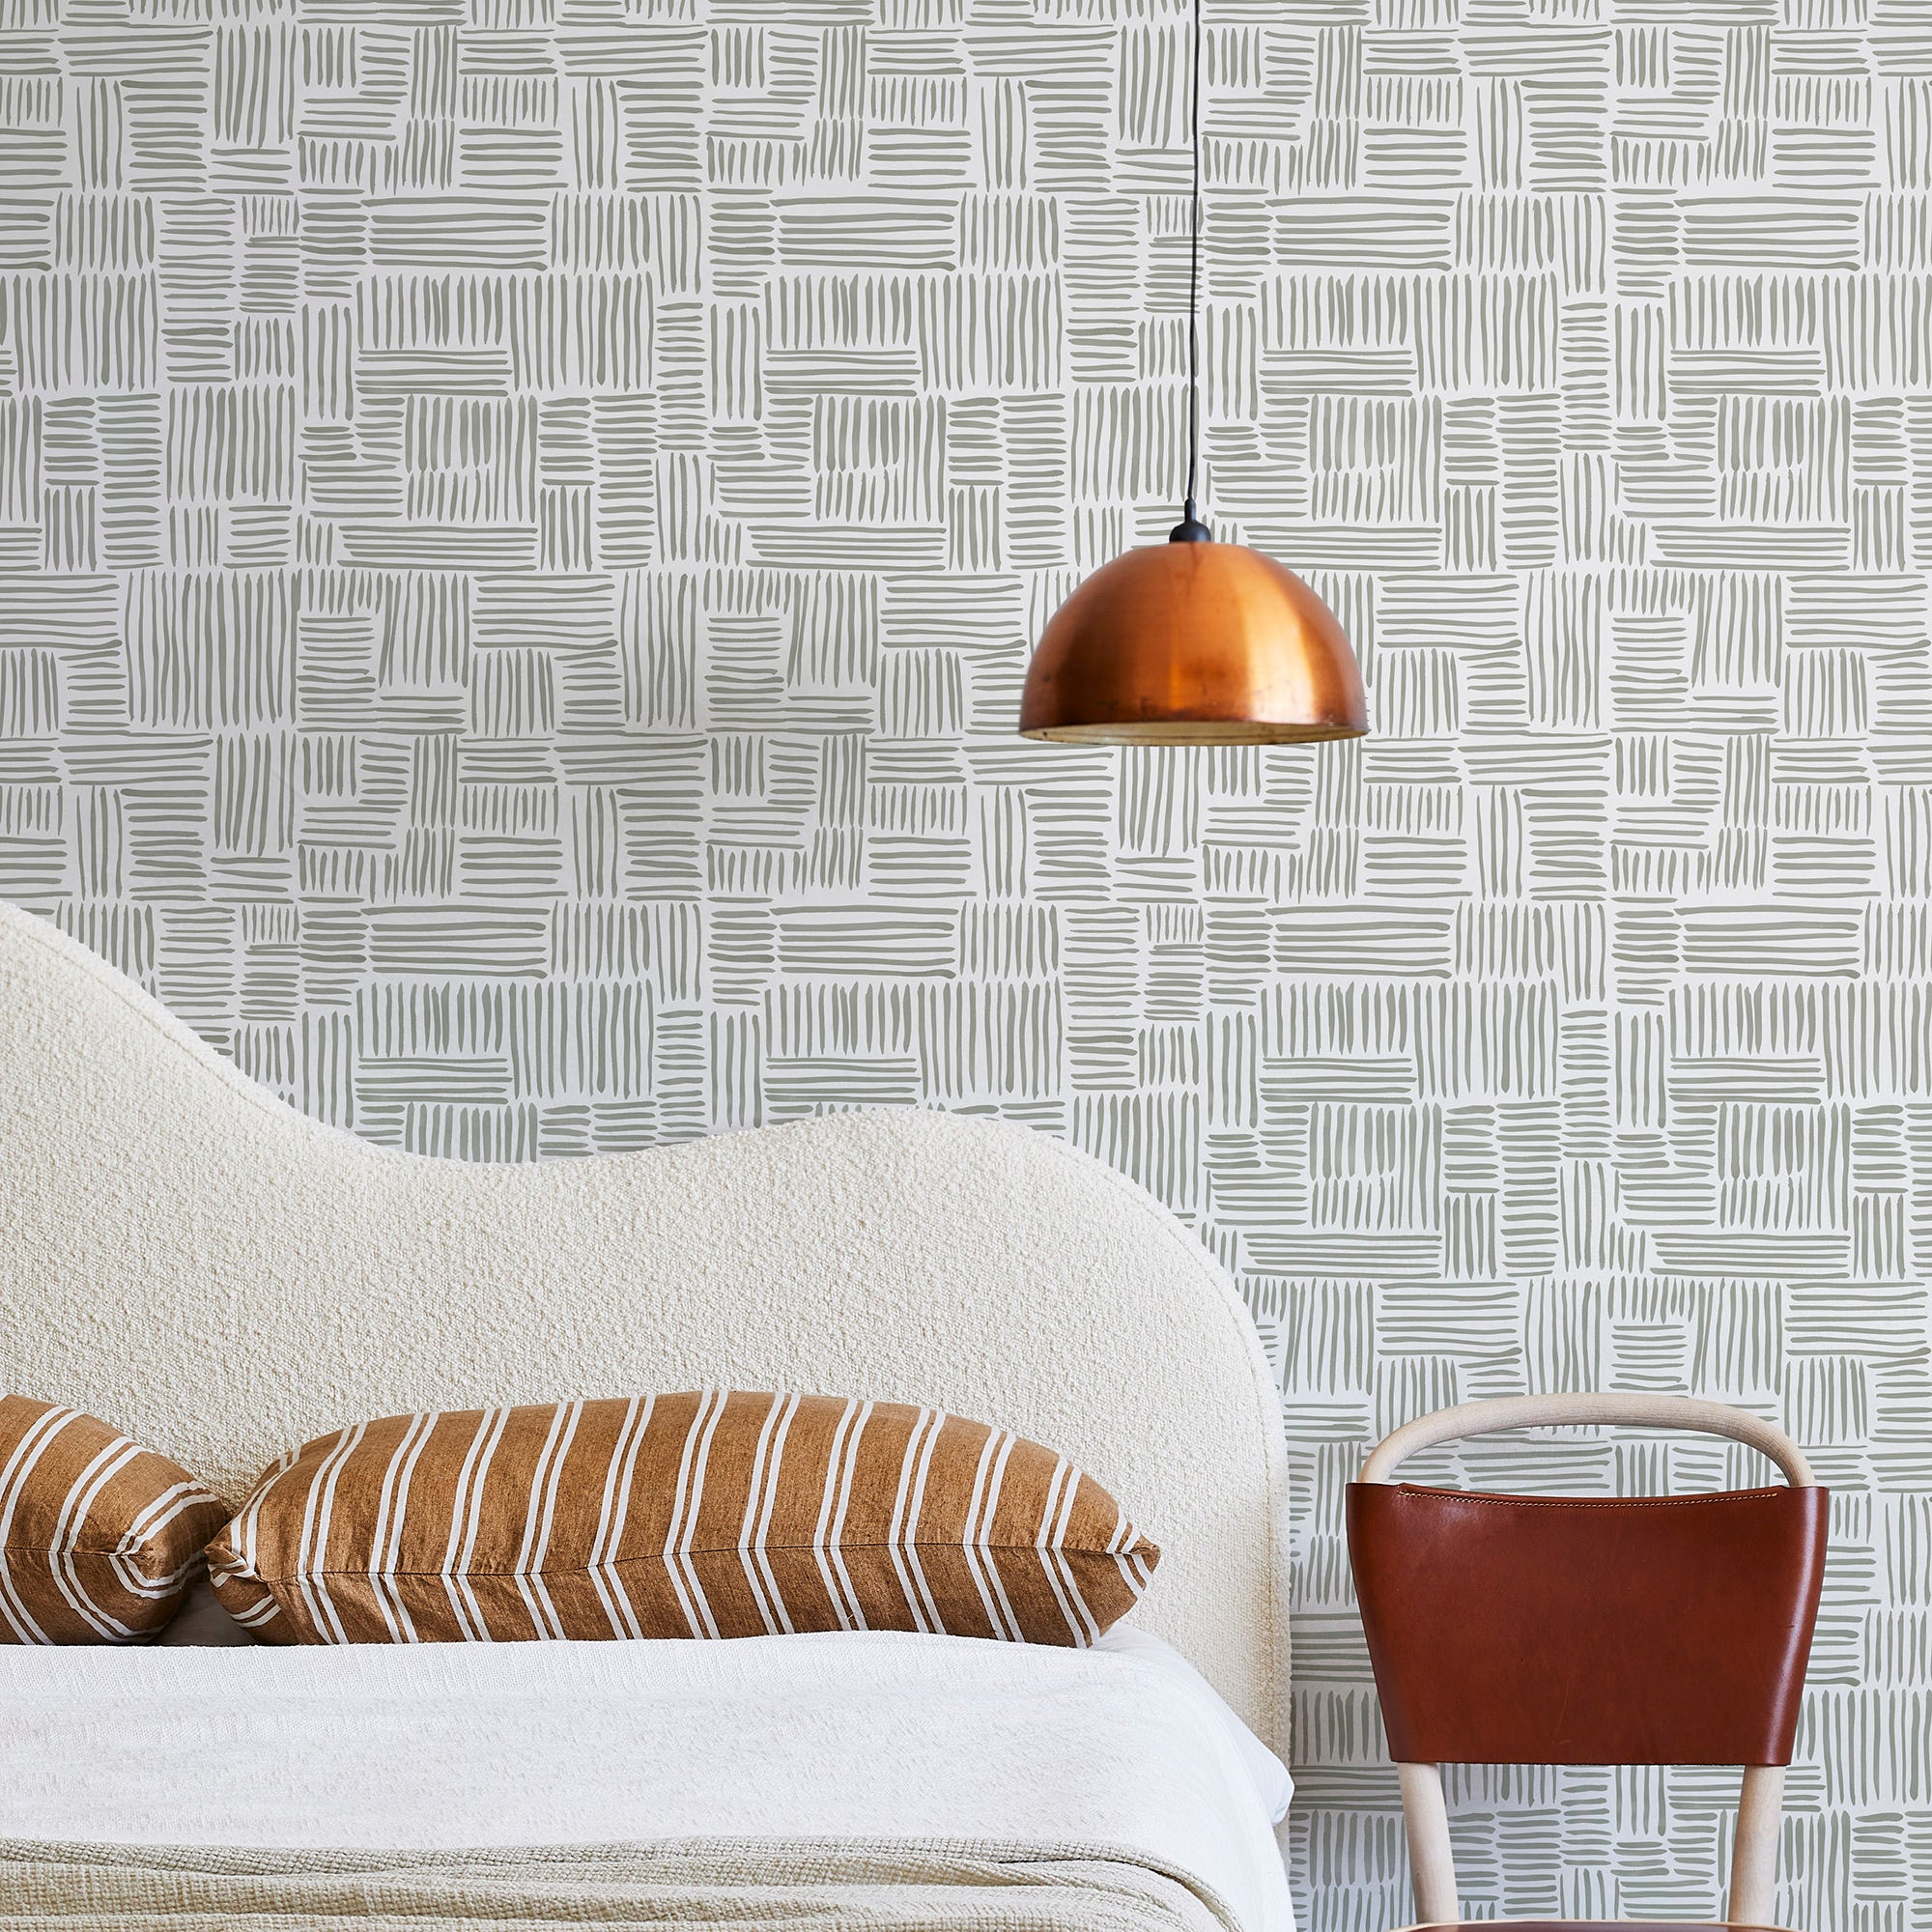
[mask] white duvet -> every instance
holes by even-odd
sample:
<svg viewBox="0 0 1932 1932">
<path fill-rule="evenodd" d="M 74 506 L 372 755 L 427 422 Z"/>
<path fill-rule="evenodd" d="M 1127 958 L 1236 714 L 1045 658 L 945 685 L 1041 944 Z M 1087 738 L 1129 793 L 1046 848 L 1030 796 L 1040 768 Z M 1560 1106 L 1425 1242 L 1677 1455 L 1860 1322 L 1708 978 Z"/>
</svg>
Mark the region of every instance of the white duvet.
<svg viewBox="0 0 1932 1932">
<path fill-rule="evenodd" d="M 130 1843 L 377 1849 L 614 1841 L 691 1836 L 975 1837 L 1115 1846 L 1166 1864 L 1213 1889 L 1252 1932 L 1292 1932 L 1293 1917 L 1271 1826 L 1289 1801 L 1288 1774 L 1179 1655 L 1141 1634 L 1120 1629 L 1088 1652 L 888 1633 L 755 1639 L 299 1649 L 0 1649 L 0 1836 Z"/>
</svg>

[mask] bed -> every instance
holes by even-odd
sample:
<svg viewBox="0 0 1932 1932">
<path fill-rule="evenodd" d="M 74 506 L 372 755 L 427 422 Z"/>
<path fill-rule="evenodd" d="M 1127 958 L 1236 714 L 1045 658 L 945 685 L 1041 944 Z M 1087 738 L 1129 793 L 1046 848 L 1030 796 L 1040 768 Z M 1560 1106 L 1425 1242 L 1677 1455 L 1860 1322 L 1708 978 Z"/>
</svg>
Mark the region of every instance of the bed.
<svg viewBox="0 0 1932 1932">
<path fill-rule="evenodd" d="M 792 1387 L 933 1404 L 1053 1444 L 1120 1496 L 1164 1555 L 1136 1615 L 1089 1651 L 881 1633 L 728 1641 L 324 1648 L 0 1648 L 0 1925 L 638 1924 L 1287 1928 L 1293 1920 L 1270 1822 L 1287 1799 L 1287 1499 L 1276 1396 L 1258 1339 L 1230 1282 L 1173 1218 L 1118 1175 L 1057 1141 L 1015 1126 L 923 1112 L 854 1113 L 634 1154 L 503 1168 L 390 1151 L 302 1117 L 239 1073 L 132 982 L 42 920 L 0 906 L 0 1387 L 83 1407 L 182 1463 L 232 1502 L 281 1451 L 355 1417 L 645 1389 Z"/>
</svg>

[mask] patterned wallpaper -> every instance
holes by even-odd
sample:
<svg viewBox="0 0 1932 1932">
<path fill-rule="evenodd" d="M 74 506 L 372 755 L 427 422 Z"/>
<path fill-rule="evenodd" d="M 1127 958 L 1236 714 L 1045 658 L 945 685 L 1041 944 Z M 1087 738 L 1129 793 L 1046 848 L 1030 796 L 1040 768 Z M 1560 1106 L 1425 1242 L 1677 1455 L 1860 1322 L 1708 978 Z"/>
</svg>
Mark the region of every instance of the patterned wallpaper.
<svg viewBox="0 0 1932 1932">
<path fill-rule="evenodd" d="M 1534 1387 L 1694 1388 L 1784 1419 L 1838 1489 L 1836 1549 L 1785 1832 L 1782 1916 L 1818 1932 L 1906 1932 L 1932 1919 L 1932 1393 L 1924 1281 L 1932 1193 L 1932 21 L 1920 0 L 1209 0 L 1206 500 L 1219 526 L 1309 573 L 1359 640 L 1378 729 L 1357 747 L 1127 755 L 1028 746 L 1010 734 L 1030 635 L 1084 572 L 1174 518 L 1185 285 L 1184 22 L 1176 0 L 8 0 L 0 51 L 0 894 L 59 919 L 297 1105 L 387 1145 L 512 1161 L 639 1147 L 857 1104 L 947 1106 L 1063 1134 L 1146 1182 L 1238 1272 L 1281 1371 L 1301 1506 L 1296 1886 L 1312 1932 L 1371 1932 L 1405 1916 L 1405 1863 L 1339 1538 L 1339 1487 L 1373 1435 L 1429 1405 Z M 1725 1773 L 1471 1774 L 1457 1812 L 1466 1894 L 1482 1912 L 1713 1910 Z M 1561 1488 L 1744 1479 L 1739 1454 L 1575 1441 L 1468 1455 L 1468 1475 Z"/>
</svg>

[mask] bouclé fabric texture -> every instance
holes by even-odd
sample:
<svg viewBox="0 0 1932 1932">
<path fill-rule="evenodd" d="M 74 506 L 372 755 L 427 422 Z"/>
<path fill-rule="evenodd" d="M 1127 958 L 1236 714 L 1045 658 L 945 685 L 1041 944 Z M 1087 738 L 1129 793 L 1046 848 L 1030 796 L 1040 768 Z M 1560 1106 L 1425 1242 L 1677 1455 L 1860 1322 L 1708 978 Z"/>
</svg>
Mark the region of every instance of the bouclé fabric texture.
<svg viewBox="0 0 1932 1932">
<path fill-rule="evenodd" d="M 1109 1490 L 1164 1553 L 1133 1621 L 1179 1647 L 1265 1741 L 1287 1747 L 1292 1519 L 1283 1421 L 1267 1355 L 1226 1273 L 1179 1221 L 1127 1180 L 1065 1143 L 1017 1123 L 910 1109 L 845 1113 L 602 1158 L 504 1166 L 396 1153 L 302 1118 L 218 1056 L 146 992 L 46 923 L 0 904 L 0 1383 L 93 1412 L 179 1462 L 238 1511 L 266 1468 L 293 1447 L 358 1419 L 643 1390 L 799 1388 L 885 1396 L 993 1420 L 1058 1450 Z"/>
<path fill-rule="evenodd" d="M 1009 1432 L 925 1406 L 826 1396 L 708 1391 L 397 1416 L 355 1425 L 310 1442 L 267 1474 L 209 1552 L 217 1598 L 240 1623 L 270 1643 L 394 1643 L 576 1638 L 733 1637 L 842 1630 L 909 1631 L 1060 1645 L 1089 1644 L 1139 1601 L 1159 1555 L 1104 1490 L 1057 1453 Z"/>
<path fill-rule="evenodd" d="M 173 1461 L 134 1444 L 105 1422 L 74 1409 L 14 1394 L 0 1395 L 0 1642 L 40 1645 L 133 1642 L 152 1636 L 170 1620 L 200 1566 L 202 1552 L 227 1514 L 217 1499 Z"/>
</svg>

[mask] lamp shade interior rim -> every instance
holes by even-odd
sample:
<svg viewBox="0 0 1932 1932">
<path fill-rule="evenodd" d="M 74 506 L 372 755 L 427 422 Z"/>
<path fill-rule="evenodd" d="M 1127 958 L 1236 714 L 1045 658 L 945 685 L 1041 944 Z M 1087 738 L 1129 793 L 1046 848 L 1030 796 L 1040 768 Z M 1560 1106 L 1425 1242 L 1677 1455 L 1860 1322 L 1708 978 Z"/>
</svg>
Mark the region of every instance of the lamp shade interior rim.
<svg viewBox="0 0 1932 1932">
<path fill-rule="evenodd" d="M 1300 743 L 1361 737 L 1368 732 L 1365 724 L 1321 721 L 1294 721 L 1176 716 L 1162 719 L 1069 721 L 1023 725 L 1020 735 L 1033 741 L 1082 744 L 1167 744 L 1181 745 Z"/>
</svg>

